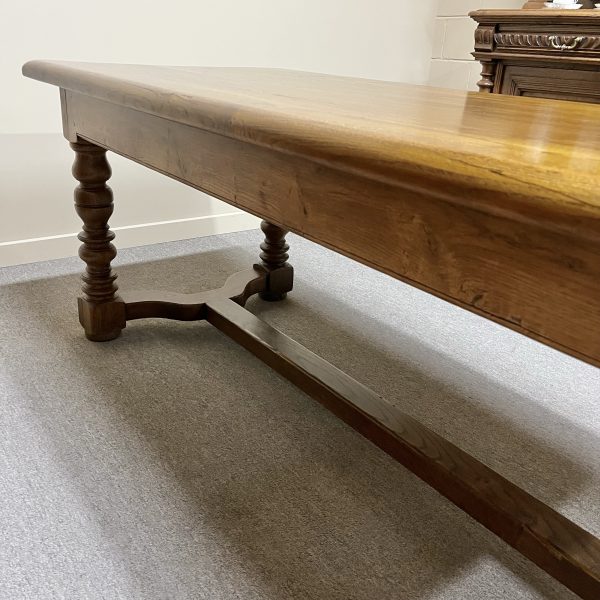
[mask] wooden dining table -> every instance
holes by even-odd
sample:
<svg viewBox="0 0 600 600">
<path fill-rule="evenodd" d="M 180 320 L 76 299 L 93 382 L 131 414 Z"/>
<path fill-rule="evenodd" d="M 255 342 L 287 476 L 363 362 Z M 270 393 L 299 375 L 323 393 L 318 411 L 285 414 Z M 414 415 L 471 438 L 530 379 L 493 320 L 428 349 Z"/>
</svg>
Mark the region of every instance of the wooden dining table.
<svg viewBox="0 0 600 600">
<path fill-rule="evenodd" d="M 245 301 L 255 293 L 266 301 L 281 301 L 292 291 L 293 273 L 285 237 L 288 230 L 593 365 L 600 365 L 600 106 L 520 97 L 485 95 L 420 86 L 275 69 L 179 67 L 82 63 L 38 60 L 24 64 L 23 75 L 60 87 L 63 133 L 74 149 L 75 207 L 83 222 L 80 256 L 86 265 L 78 317 L 89 340 L 106 342 L 118 336 L 129 320 L 150 317 L 208 321 L 321 403 L 481 523 L 581 597 L 592 600 L 600 599 L 600 540 L 528 493 L 245 309 Z M 107 149 L 260 217 L 265 238 L 256 264 L 230 277 L 220 289 L 192 294 L 171 292 L 118 290 L 111 264 L 117 253 L 108 223 L 113 207 Z"/>
</svg>

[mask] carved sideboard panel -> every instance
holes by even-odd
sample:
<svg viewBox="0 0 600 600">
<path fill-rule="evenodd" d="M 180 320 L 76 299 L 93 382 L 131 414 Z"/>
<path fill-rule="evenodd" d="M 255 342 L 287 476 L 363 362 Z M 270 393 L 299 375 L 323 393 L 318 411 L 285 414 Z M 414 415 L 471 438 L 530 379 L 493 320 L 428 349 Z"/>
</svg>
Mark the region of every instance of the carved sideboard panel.
<svg viewBox="0 0 600 600">
<path fill-rule="evenodd" d="M 496 49 L 538 49 L 557 50 L 562 52 L 568 51 L 596 50 L 600 48 L 600 36 L 595 36 L 571 34 L 567 35 L 543 33 L 542 34 L 522 33 L 508 32 L 510 33 L 496 33 L 492 35 Z M 486 28 L 486 35 L 489 35 L 488 28 Z"/>
<path fill-rule="evenodd" d="M 481 92 L 531 96 L 600 103 L 600 10 L 522 10 L 482 10 L 471 13 L 471 17 L 478 23 L 474 38 L 474 57 L 482 63 L 481 80 L 477 83 Z"/>
</svg>

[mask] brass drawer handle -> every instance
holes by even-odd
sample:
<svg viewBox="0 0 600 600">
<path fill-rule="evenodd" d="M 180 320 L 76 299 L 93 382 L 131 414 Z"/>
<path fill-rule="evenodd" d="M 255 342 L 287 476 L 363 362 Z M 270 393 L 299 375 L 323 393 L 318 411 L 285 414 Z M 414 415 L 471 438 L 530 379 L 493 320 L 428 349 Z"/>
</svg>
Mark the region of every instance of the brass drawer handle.
<svg viewBox="0 0 600 600">
<path fill-rule="evenodd" d="M 578 45 L 586 39 L 586 36 L 578 36 L 573 40 L 571 44 L 560 43 L 560 36 L 553 35 L 548 37 L 548 40 L 553 48 L 561 51 L 572 50 L 576 49 Z"/>
</svg>

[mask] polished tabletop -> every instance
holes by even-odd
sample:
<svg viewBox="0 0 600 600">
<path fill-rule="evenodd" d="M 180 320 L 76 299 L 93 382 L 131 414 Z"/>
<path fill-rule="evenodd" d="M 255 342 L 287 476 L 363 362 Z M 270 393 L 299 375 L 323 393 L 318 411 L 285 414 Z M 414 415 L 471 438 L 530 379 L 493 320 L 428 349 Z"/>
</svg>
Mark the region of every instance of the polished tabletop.
<svg viewBox="0 0 600 600">
<path fill-rule="evenodd" d="M 23 68 L 24 75 L 76 92 L 179 122 L 349 170 L 368 177 L 425 192 L 430 197 L 471 206 L 490 213 L 540 225 L 595 240 L 600 240 L 600 200 L 597 189 L 600 166 L 600 106 L 585 104 L 481 94 L 398 83 L 275 69 L 153 66 L 45 61 L 30 61 Z"/>
</svg>

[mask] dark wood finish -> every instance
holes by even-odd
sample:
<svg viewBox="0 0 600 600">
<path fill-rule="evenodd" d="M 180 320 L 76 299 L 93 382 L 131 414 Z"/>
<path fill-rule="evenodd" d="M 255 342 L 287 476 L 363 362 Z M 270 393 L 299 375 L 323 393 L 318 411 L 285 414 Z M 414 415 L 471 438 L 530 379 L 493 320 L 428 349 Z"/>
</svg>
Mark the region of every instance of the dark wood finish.
<svg viewBox="0 0 600 600">
<path fill-rule="evenodd" d="M 600 107 L 494 95 L 484 96 L 405 85 L 282 71 L 125 66 L 35 62 L 25 65 L 24 74 L 61 86 L 64 135 L 71 141 L 110 149 L 265 219 L 261 266 L 235 276 L 219 290 L 189 295 L 147 292 L 105 295 L 98 305 L 119 306 L 124 320 L 152 316 L 189 320 L 206 318 L 330 408 L 470 514 L 584 598 L 600 598 L 600 541 L 410 418 L 392 409 L 373 393 L 237 307 L 254 293 L 281 298 L 292 286 L 284 232 L 290 230 L 591 363 L 600 366 L 600 204 L 597 193 L 600 164 Z M 96 159 L 86 194 L 105 212 L 84 215 L 94 233 L 98 258 L 89 259 L 106 290 L 111 279 L 105 166 Z M 494 45 L 494 27 L 487 26 L 478 37 L 482 49 Z"/>
<path fill-rule="evenodd" d="M 475 35 L 475 49 L 473 56 L 482 62 L 482 78 L 478 83 L 480 92 L 514 95 L 525 95 L 537 97 L 596 103 L 600 102 L 600 11 L 584 9 L 578 10 L 483 10 L 472 12 L 470 16 L 479 23 Z M 523 7 L 528 9 L 543 8 L 530 2 Z M 591 1 L 583 0 L 586 8 L 594 8 Z"/>
<path fill-rule="evenodd" d="M 287 263 L 289 246 L 287 244 L 285 239 L 286 231 L 274 224 L 263 220 L 261 223 L 261 229 L 265 235 L 264 242 L 260 245 L 261 251 L 260 256 L 262 266 L 267 270 L 268 274 L 267 288 L 259 293 L 261 299 L 268 301 L 278 301 L 283 299 L 287 296 L 287 292 L 291 291 L 293 286 L 293 268 Z"/>
<path fill-rule="evenodd" d="M 221 288 L 193 294 L 183 294 L 161 291 L 133 291 L 123 294 L 122 298 L 125 305 L 126 320 L 132 320 L 146 318 L 165 318 L 186 321 L 201 320 L 206 319 L 206 305 L 208 301 L 218 299 L 227 299 L 243 307 L 249 297 L 267 290 L 268 272 L 256 264 L 252 269 L 236 273 L 230 276 Z"/>
<path fill-rule="evenodd" d="M 591 599 L 600 597 L 600 540 L 590 534 L 426 427 L 395 408 L 357 381 L 234 303 L 226 300 L 212 300 L 207 303 L 207 320 L 319 402 L 493 532 L 582 597 Z"/>
<path fill-rule="evenodd" d="M 570 70 L 561 68 L 545 67 L 516 64 L 502 65 L 499 93 L 522 96 L 531 96 L 562 100 L 569 99 L 589 102 L 600 103 L 600 74 L 595 68 Z"/>
<path fill-rule="evenodd" d="M 83 230 L 78 236 L 82 244 L 78 254 L 86 264 L 86 271 L 82 276 L 83 284 L 82 288 L 83 296 L 78 299 L 80 321 L 88 338 L 94 341 L 105 341 L 113 339 L 118 336 L 125 325 L 123 306 L 117 295 L 116 275 L 111 268 L 111 262 L 116 256 L 116 249 L 112 242 L 115 234 L 109 229 L 108 221 L 113 211 L 113 197 L 111 189 L 105 184 L 112 174 L 107 160 L 105 149 L 85 141 L 71 143 L 75 156 L 72 173 L 79 183 L 74 193 L 76 210 L 83 222 Z"/>
</svg>

